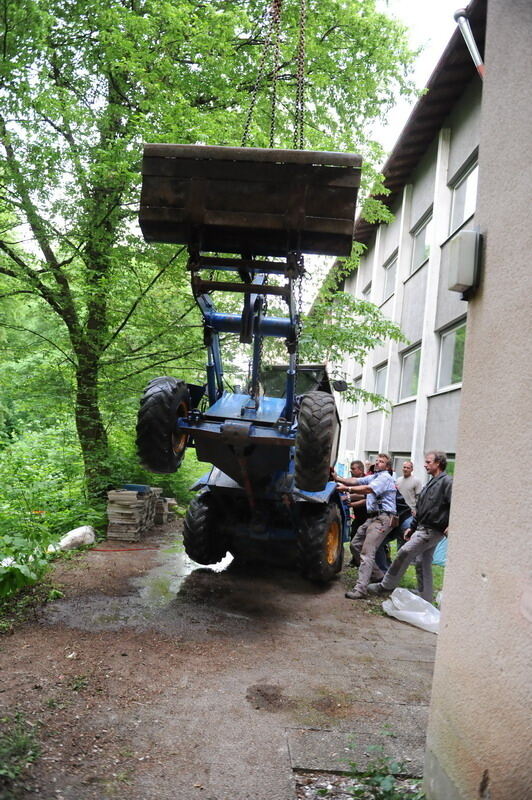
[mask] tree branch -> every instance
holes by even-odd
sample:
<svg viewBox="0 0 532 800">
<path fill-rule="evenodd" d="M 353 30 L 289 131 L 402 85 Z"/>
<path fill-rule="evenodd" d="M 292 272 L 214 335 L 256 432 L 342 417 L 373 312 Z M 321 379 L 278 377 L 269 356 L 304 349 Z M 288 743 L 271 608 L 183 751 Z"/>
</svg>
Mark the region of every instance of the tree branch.
<svg viewBox="0 0 532 800">
<path fill-rule="evenodd" d="M 6 294 L 0 295 L 0 300 L 9 298 L 17 295 L 24 294 L 29 294 L 37 297 L 37 293 L 30 290 L 18 290 L 16 291 L 10 292 Z"/>
<path fill-rule="evenodd" d="M 0 239 L 0 249 L 8 255 L 15 264 L 20 267 L 24 274 L 23 276 L 14 271 L 4 267 L 0 267 L 0 272 L 19 281 L 25 277 L 34 287 L 41 296 L 54 310 L 66 322 L 64 315 L 64 310 L 56 293 L 40 280 L 38 272 L 34 270 L 5 242 Z"/>
<path fill-rule="evenodd" d="M 74 367 L 76 367 L 76 363 L 64 350 L 51 340 L 42 334 L 38 332 L 23 326 L 16 326 L 1 322 L 0 320 L 0 327 L 1 327 L 17 331 L 29 333 L 45 341 L 60 352 Z"/>
<path fill-rule="evenodd" d="M 0 115 L 0 133 L 3 145 L 6 152 L 8 164 L 29 225 L 40 247 L 46 262 L 58 286 L 58 294 L 52 293 L 51 289 L 40 282 L 39 290 L 64 321 L 72 336 L 79 337 L 80 330 L 77 314 L 67 279 L 61 268 L 48 240 L 44 222 L 40 217 L 31 199 L 29 189 L 23 177 L 21 169 L 10 141 L 10 136 L 4 120 Z M 25 267 L 25 272 L 32 282 L 29 268 Z"/>
<path fill-rule="evenodd" d="M 101 352 L 103 354 L 115 340 L 126 325 L 141 301 L 151 289 L 153 286 L 175 260 L 184 250 L 186 246 L 184 246 L 177 251 L 167 263 L 154 277 L 145 288 L 137 297 L 124 318 L 120 324 L 103 347 Z"/>
</svg>

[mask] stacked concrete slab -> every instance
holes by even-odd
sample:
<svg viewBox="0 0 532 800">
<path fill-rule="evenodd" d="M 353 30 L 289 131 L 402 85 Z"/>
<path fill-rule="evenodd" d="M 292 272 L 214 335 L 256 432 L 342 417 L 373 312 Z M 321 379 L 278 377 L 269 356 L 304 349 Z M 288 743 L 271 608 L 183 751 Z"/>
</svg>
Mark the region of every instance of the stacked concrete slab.
<svg viewBox="0 0 532 800">
<path fill-rule="evenodd" d="M 109 521 L 107 533 L 108 538 L 129 541 L 139 541 L 142 535 L 151 528 L 154 522 L 157 498 L 157 494 L 149 487 L 143 487 L 142 491 L 123 489 L 112 490 L 108 492 L 108 500 L 107 513 Z"/>
</svg>

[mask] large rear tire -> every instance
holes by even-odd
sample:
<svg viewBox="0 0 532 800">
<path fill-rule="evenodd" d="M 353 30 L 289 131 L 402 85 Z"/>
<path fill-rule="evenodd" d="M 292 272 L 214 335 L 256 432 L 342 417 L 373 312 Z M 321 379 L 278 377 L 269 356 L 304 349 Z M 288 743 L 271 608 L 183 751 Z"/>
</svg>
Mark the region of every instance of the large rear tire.
<svg viewBox="0 0 532 800">
<path fill-rule="evenodd" d="M 333 396 L 325 392 L 316 391 L 303 395 L 298 416 L 298 428 L 295 443 L 295 483 L 298 488 L 304 491 L 321 491 L 329 480 L 331 455 L 335 429 L 335 404 Z"/>
<path fill-rule="evenodd" d="M 194 497 L 190 504 L 185 517 L 183 533 L 183 540 L 186 554 L 194 561 L 202 565 L 218 563 L 226 554 L 228 549 L 222 536 L 220 536 L 216 524 L 217 512 L 209 492 L 205 492 Z"/>
<path fill-rule="evenodd" d="M 165 376 L 154 379 L 148 385 L 141 400 L 136 429 L 137 435 L 136 443 L 140 463 L 151 472 L 166 474 L 175 472 L 182 462 L 189 434 L 176 431 L 176 422 L 179 417 L 186 417 L 190 409 L 190 397 L 187 385 L 184 381 Z"/>
<path fill-rule="evenodd" d="M 340 511 L 335 501 L 327 504 L 304 504 L 300 510 L 300 521 L 298 533 L 298 547 L 300 568 L 303 576 L 313 581 L 324 583 L 329 582 L 342 569 L 343 557 L 342 524 Z"/>
</svg>

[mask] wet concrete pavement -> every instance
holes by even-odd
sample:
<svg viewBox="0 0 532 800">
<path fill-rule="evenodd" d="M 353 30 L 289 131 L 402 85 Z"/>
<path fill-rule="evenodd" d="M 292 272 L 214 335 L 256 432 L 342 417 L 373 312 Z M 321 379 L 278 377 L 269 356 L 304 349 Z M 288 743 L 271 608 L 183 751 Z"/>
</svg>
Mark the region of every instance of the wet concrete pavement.
<svg viewBox="0 0 532 800">
<path fill-rule="evenodd" d="M 98 702 L 88 702 L 91 730 L 117 731 L 127 756 L 127 784 L 93 794 L 85 776 L 78 779 L 66 769 L 54 798 L 124 797 L 130 800 L 252 800 L 294 800 L 298 775 L 346 772 L 348 759 L 364 763 L 368 745 L 382 743 L 388 755 L 405 758 L 411 775 L 420 776 L 436 636 L 371 612 L 375 604 L 345 600 L 346 580 L 341 577 L 324 589 L 311 585 L 292 572 L 263 568 L 250 571 L 231 564 L 198 569 L 173 542 L 176 536 L 170 531 L 156 543 L 160 550 L 147 553 L 87 553 L 83 558 L 84 581 L 74 579 L 64 598 L 48 607 L 34 636 L 48 637 L 52 648 L 55 635 L 70 636 L 82 659 L 92 659 L 91 675 L 104 660 L 120 690 Z M 127 673 L 123 664 L 115 655 L 128 656 Z"/>
</svg>

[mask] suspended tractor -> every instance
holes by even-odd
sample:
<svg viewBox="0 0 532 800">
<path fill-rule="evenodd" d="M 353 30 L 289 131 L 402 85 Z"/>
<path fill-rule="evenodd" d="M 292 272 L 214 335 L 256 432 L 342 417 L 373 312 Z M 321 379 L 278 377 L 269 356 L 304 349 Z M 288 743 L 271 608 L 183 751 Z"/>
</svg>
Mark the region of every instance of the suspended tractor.
<svg viewBox="0 0 532 800">
<path fill-rule="evenodd" d="M 332 389 L 346 388 L 330 382 L 324 366 L 298 364 L 301 281 L 304 269 L 303 253 L 346 256 L 351 252 L 355 203 L 360 177 L 361 158 L 352 154 L 270 149 L 148 144 L 144 151 L 140 224 L 146 241 L 188 244 L 188 264 L 194 296 L 202 314 L 207 361 L 205 385 L 197 386 L 168 376 L 152 379 L 145 391 L 138 416 L 137 447 L 141 463 L 155 473 L 171 473 L 179 468 L 187 447 L 195 447 L 197 458 L 213 466 L 192 488 L 199 491 L 189 506 L 184 525 L 184 544 L 187 555 L 200 564 L 217 563 L 228 551 L 236 557 L 298 564 L 302 574 L 314 581 L 329 582 L 341 568 L 348 519 L 329 472 L 337 454 L 340 424 Z M 220 334 L 236 333 L 241 343 L 251 345 L 250 379 L 245 390 L 226 388 L 221 355 Z M 262 365 L 263 337 L 279 337 L 285 340 L 288 365 Z M 243 298 L 242 314 L 219 313 L 211 297 L 218 292 L 239 293 Z M 282 299 L 287 309 L 285 316 L 269 316 L 266 301 L 271 295 Z M 235 272 L 236 280 L 222 274 Z"/>
</svg>

